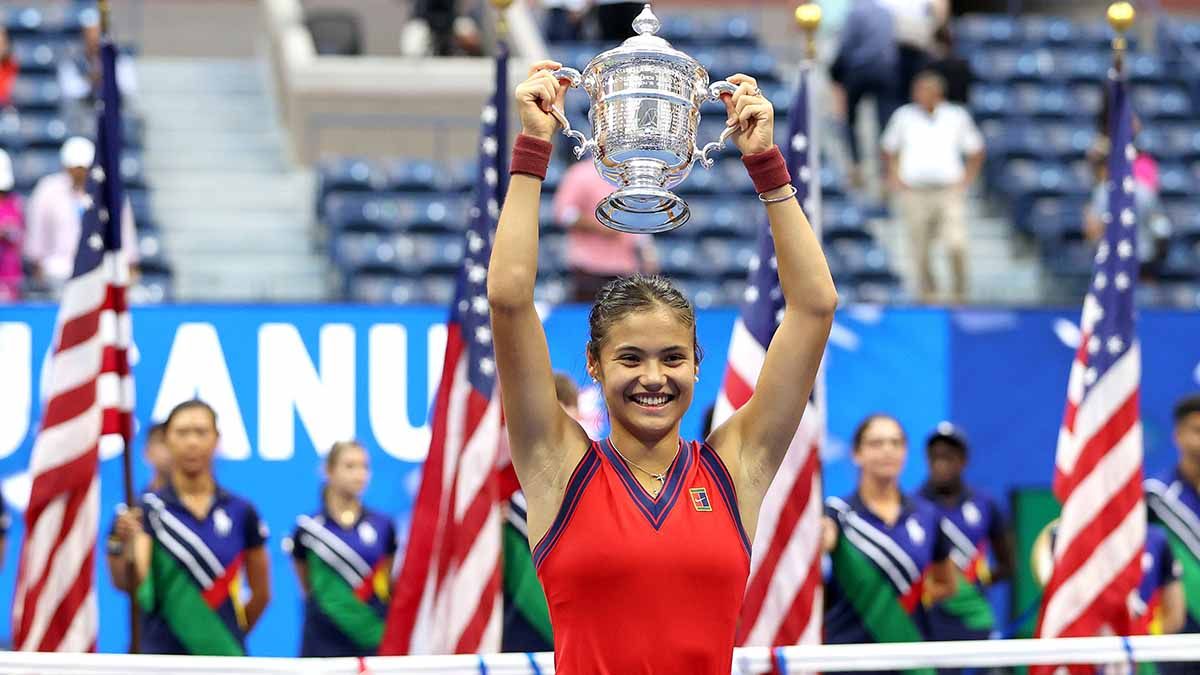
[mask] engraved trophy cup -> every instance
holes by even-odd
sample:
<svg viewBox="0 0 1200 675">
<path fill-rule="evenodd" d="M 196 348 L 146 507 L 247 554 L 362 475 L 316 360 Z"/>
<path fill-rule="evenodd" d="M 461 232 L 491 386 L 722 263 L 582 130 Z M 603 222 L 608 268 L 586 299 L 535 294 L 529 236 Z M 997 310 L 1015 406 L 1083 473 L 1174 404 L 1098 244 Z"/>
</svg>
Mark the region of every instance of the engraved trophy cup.
<svg viewBox="0 0 1200 675">
<path fill-rule="evenodd" d="M 573 87 L 582 87 L 591 99 L 589 117 L 593 132 L 592 140 L 571 127 L 564 113 L 556 108 L 551 112 L 562 126 L 563 134 L 579 142 L 573 151 L 578 159 L 591 151 L 598 172 L 619 188 L 596 206 L 596 218 L 607 227 L 623 232 L 644 234 L 666 232 L 685 224 L 690 216 L 688 205 L 670 190 L 685 179 L 696 161 L 708 168 L 714 163 L 709 155 L 720 150 L 737 127 L 727 127 L 718 140 L 699 148 L 696 143 L 701 104 L 736 92 L 737 86 L 723 80 L 710 84 L 708 72 L 695 59 L 671 47 L 666 40 L 656 35 L 661 25 L 648 4 L 632 24 L 637 35 L 592 59 L 583 72 L 564 67 L 553 74 Z"/>
</svg>

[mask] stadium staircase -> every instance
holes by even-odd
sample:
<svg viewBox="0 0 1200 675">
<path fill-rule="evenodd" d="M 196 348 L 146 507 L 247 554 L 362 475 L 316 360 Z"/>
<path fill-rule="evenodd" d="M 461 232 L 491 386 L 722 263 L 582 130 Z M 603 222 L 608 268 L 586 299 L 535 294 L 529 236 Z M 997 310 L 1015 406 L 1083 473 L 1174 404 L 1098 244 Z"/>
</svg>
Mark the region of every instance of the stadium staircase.
<svg viewBox="0 0 1200 675">
<path fill-rule="evenodd" d="M 139 62 L 140 102 L 147 120 L 146 173 L 153 176 L 156 188 L 152 208 L 167 247 L 175 253 L 175 296 L 177 300 L 288 301 L 324 300 L 328 295 L 327 258 L 314 252 L 311 173 L 291 163 L 277 121 L 267 82 L 257 61 L 236 59 L 144 58 Z"/>
</svg>

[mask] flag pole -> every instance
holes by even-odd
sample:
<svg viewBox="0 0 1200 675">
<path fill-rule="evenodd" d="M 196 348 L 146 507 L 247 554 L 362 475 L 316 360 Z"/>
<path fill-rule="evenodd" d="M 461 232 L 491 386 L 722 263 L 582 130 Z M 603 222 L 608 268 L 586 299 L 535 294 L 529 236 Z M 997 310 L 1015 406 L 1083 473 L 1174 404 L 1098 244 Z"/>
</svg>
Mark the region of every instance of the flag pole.
<svg viewBox="0 0 1200 675">
<path fill-rule="evenodd" d="M 128 589 L 130 605 L 129 619 L 130 643 L 130 653 L 140 653 L 140 610 L 136 599 L 137 587 L 131 584 Z M 127 438 L 122 457 L 124 502 L 129 508 L 134 505 L 133 469 L 132 465 L 131 448 Z M 99 16 L 99 22 L 102 39 L 110 39 L 111 11 L 109 0 L 98 0 L 97 5 Z M 126 574 L 126 581 L 136 579 L 136 564 L 127 551 L 122 551 L 125 556 Z M 103 83 L 103 86 L 117 86 L 113 83 Z"/>
<path fill-rule="evenodd" d="M 814 2 L 804 1 L 794 11 L 794 20 L 804 36 L 804 48 L 799 77 L 808 83 L 798 83 L 798 87 L 806 85 L 810 94 L 806 97 L 808 127 L 808 141 L 809 145 L 808 162 L 813 188 L 809 191 L 807 203 L 801 205 L 820 243 L 822 239 L 823 231 L 821 179 L 820 112 L 817 107 L 818 96 L 813 95 L 813 75 L 816 71 L 817 59 L 816 35 L 823 17 L 821 6 Z M 813 401 L 824 418 L 828 416 L 825 364 L 823 357 L 814 384 Z M 828 429 L 827 418 L 820 423 L 821 447 L 828 447 Z"/>
</svg>

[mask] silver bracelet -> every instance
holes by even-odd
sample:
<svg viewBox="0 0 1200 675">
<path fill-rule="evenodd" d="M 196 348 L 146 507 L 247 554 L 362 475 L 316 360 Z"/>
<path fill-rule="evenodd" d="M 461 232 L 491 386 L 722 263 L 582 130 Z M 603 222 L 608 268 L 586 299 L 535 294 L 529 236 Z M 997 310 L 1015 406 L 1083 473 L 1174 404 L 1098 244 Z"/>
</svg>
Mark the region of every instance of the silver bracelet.
<svg viewBox="0 0 1200 675">
<path fill-rule="evenodd" d="M 789 183 L 787 185 L 790 189 L 790 193 L 779 197 L 769 198 L 764 197 L 764 193 L 759 193 L 758 198 L 760 201 L 767 204 L 783 202 L 791 199 L 797 195 L 797 189 L 793 184 Z"/>
</svg>

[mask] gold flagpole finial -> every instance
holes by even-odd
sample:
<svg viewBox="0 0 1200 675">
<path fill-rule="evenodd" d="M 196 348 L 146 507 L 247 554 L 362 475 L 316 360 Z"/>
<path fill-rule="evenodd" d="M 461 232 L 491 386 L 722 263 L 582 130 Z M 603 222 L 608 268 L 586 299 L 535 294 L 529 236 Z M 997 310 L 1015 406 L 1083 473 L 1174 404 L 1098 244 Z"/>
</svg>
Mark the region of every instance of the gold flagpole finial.
<svg viewBox="0 0 1200 675">
<path fill-rule="evenodd" d="M 509 29 L 506 15 L 507 11 L 513 3 L 513 0 L 489 0 L 492 6 L 496 12 L 497 16 L 496 21 L 496 28 L 499 39 L 506 40 L 508 36 Z"/>
<path fill-rule="evenodd" d="M 822 20 L 822 11 L 820 6 L 814 2 L 804 2 L 797 7 L 794 13 L 794 18 L 798 26 L 805 34 L 805 57 L 809 60 L 815 60 L 817 54 L 816 49 L 816 33 Z"/>
<path fill-rule="evenodd" d="M 1118 68 L 1122 67 L 1123 57 L 1128 45 L 1124 34 L 1132 27 L 1136 16 L 1136 12 L 1132 4 L 1124 0 L 1109 4 L 1106 13 L 1106 17 L 1115 34 L 1112 41 L 1112 47 L 1114 51 L 1114 59 Z"/>
<path fill-rule="evenodd" d="M 110 25 L 110 12 L 111 14 L 109 0 L 98 0 L 97 5 L 97 9 L 99 14 L 99 18 L 101 34 L 105 36 L 109 35 Z"/>
</svg>

